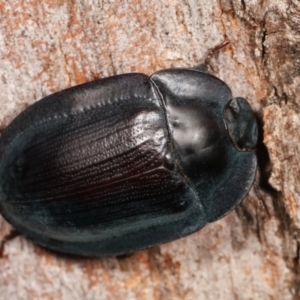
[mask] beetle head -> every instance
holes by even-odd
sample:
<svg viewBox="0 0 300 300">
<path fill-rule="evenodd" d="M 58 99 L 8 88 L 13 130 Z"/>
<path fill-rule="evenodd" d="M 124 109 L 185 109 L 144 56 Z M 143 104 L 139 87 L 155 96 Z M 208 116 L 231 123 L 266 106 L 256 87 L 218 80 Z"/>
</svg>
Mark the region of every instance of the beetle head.
<svg viewBox="0 0 300 300">
<path fill-rule="evenodd" d="M 254 114 L 249 104 L 244 98 L 239 97 L 233 99 L 229 101 L 224 110 L 224 119 L 227 130 L 230 137 L 233 143 L 238 150 L 243 151 L 247 151 L 253 149 L 256 145 L 258 136 L 258 132 L 256 119 Z"/>
</svg>

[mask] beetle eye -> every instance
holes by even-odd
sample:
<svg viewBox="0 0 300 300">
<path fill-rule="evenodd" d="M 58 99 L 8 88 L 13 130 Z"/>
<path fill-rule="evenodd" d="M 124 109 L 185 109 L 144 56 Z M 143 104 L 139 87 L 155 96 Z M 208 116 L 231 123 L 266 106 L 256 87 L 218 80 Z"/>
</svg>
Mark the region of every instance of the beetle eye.
<svg viewBox="0 0 300 300">
<path fill-rule="evenodd" d="M 238 150 L 245 151 L 250 150 L 254 148 L 257 142 L 257 137 L 258 135 L 256 119 L 254 114 L 250 106 L 247 101 L 243 98 L 238 97 L 230 100 L 225 108 L 223 113 L 224 117 L 225 125 L 227 129 L 229 135 L 233 143 Z"/>
</svg>

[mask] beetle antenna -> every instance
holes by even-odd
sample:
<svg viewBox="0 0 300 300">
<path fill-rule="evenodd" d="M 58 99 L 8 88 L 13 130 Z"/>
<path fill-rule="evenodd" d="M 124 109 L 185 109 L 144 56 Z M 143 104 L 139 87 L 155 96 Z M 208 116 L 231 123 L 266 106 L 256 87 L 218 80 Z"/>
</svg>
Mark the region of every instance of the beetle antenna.
<svg viewBox="0 0 300 300">
<path fill-rule="evenodd" d="M 261 192 L 260 194 L 258 183 L 256 179 L 256 177 L 253 184 L 253 185 L 255 193 L 258 199 L 264 208 L 269 219 L 271 218 L 271 215 L 265 201 L 264 202 L 264 197 L 263 199 Z"/>
<path fill-rule="evenodd" d="M 216 53 L 222 49 L 223 48 L 230 44 L 230 40 L 229 39 L 225 34 L 224 39 L 220 44 L 219 44 L 214 47 L 209 49 L 208 53 L 205 60 L 205 65 L 209 65 L 212 70 L 214 70 L 213 69 L 210 63 L 212 58 L 216 55 Z"/>
</svg>

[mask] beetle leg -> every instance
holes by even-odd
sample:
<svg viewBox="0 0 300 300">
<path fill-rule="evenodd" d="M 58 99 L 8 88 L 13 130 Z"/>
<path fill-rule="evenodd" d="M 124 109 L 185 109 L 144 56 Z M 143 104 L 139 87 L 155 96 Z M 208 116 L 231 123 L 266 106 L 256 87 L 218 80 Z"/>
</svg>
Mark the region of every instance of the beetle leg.
<svg viewBox="0 0 300 300">
<path fill-rule="evenodd" d="M 9 233 L 5 235 L 0 244 L 0 258 L 3 258 L 4 254 L 3 256 L 4 252 L 5 244 L 10 241 L 16 237 L 20 235 L 20 234 L 17 230 L 13 229 L 9 232 Z"/>
<path fill-rule="evenodd" d="M 260 192 L 258 183 L 255 177 L 253 184 L 254 190 L 254 191 L 260 203 L 263 207 L 268 217 L 269 220 L 271 217 L 271 215 L 265 201 Z"/>
<path fill-rule="evenodd" d="M 212 58 L 216 55 L 216 53 L 222 49 L 223 48 L 230 44 L 230 42 L 229 38 L 225 35 L 224 39 L 221 43 L 210 49 L 209 50 L 207 55 L 205 59 L 205 65 L 210 66 L 212 70 L 214 70 L 213 69 L 210 63 Z"/>
<path fill-rule="evenodd" d="M 198 65 L 197 65 L 191 68 L 193 70 L 200 71 L 198 72 L 208 73 L 208 65 L 206 64 L 200 64 Z"/>
<path fill-rule="evenodd" d="M 116 258 L 116 259 L 121 260 L 126 259 L 134 255 L 133 254 L 131 251 L 130 253 L 126 253 L 121 255 L 117 255 Z"/>
<path fill-rule="evenodd" d="M 212 57 L 216 55 L 216 53 L 229 44 L 230 44 L 230 41 L 226 35 L 225 36 L 223 42 L 210 49 L 209 50 L 204 62 L 204 64 L 200 64 L 193 67 L 191 69 L 201 72 L 205 73 L 209 73 L 208 70 L 208 65 L 213 71 L 213 68 L 210 63 Z"/>
</svg>

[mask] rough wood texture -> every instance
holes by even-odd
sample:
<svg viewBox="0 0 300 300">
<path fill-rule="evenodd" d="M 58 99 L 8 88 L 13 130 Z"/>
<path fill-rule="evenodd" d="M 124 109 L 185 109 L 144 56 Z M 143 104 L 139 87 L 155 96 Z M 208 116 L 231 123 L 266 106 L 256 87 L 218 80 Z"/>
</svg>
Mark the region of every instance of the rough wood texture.
<svg viewBox="0 0 300 300">
<path fill-rule="evenodd" d="M 171 67 L 192 66 L 202 62 L 209 49 L 222 41 L 227 34 L 232 44 L 219 53 L 212 61 L 213 73 L 227 82 L 236 96 L 242 96 L 248 99 L 264 124 L 264 144 L 258 147 L 260 166 L 260 191 L 269 210 L 270 219 L 253 191 L 235 211 L 225 218 L 208 226 L 193 235 L 171 243 L 136 253 L 128 257 L 103 259 L 87 259 L 64 256 L 42 249 L 20 236 L 6 242 L 0 262 L 0 299 L 98 299 L 102 300 L 135 299 L 141 300 L 212 299 L 300 299 L 299 255 L 300 201 L 299 174 L 300 146 L 300 84 L 300 2 L 296 0 L 265 1 L 251 0 L 214 0 L 210 1 L 192 0 L 181 1 L 177 0 L 161 1 L 157 0 L 103 0 L 73 1 L 51 0 L 39 2 L 34 1 L 0 0 L 0 91 L 0 126 L 4 127 L 24 108 L 38 99 L 55 91 L 100 77 L 135 71 L 150 74 L 162 68 Z M 2 239 L 12 228 L 1 218 L 0 225 L 0 235 Z M 268 163 L 267 149 L 272 162 Z"/>
</svg>

